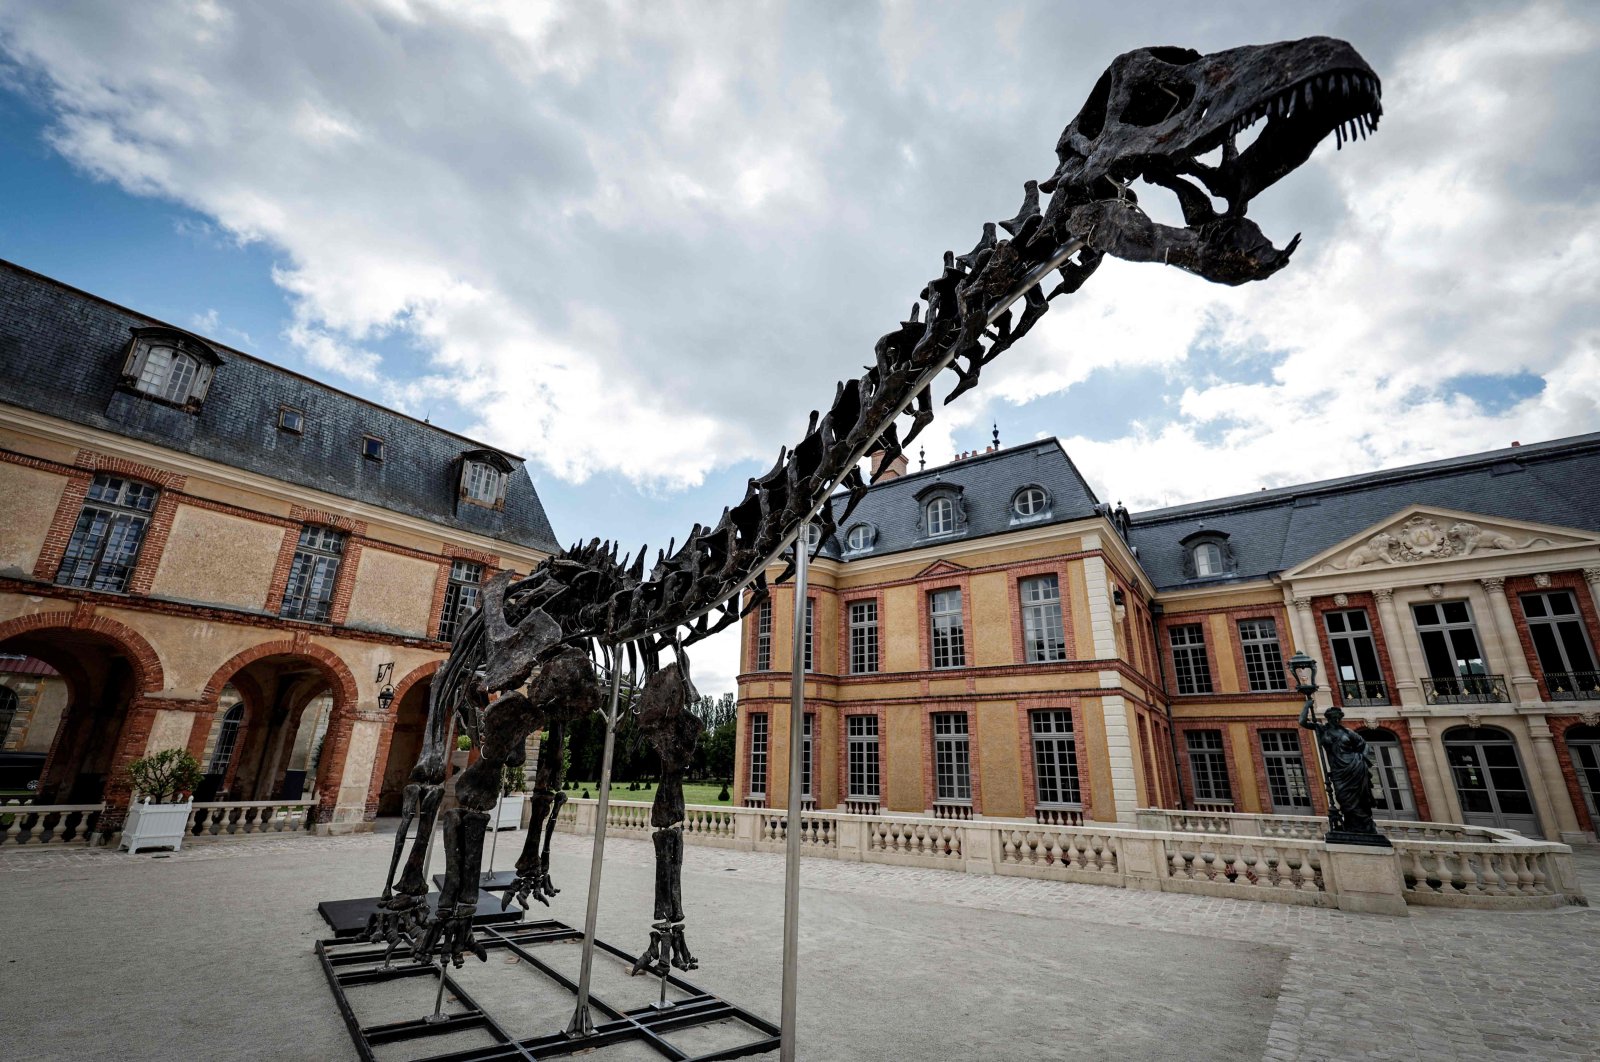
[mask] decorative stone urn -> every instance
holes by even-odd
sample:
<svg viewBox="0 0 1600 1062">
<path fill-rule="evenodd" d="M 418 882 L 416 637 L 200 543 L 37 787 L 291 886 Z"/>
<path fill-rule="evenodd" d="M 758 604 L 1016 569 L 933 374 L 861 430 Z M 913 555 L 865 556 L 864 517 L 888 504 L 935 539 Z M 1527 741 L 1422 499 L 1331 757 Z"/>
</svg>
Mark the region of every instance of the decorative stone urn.
<svg viewBox="0 0 1600 1062">
<path fill-rule="evenodd" d="M 143 849 L 168 848 L 178 851 L 186 834 L 193 803 L 192 798 L 179 803 L 156 804 L 145 801 L 133 803 L 129 809 L 121 839 L 121 847 L 133 854 Z"/>
</svg>

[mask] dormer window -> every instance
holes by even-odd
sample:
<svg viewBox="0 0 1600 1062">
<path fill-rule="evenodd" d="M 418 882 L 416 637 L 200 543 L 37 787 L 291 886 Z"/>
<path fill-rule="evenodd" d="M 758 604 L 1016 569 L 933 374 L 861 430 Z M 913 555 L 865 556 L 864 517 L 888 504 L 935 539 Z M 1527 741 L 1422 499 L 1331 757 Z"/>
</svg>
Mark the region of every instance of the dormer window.
<svg viewBox="0 0 1600 1062">
<path fill-rule="evenodd" d="M 922 488 L 915 496 L 920 507 L 918 524 L 923 536 L 927 538 L 946 537 L 962 533 L 966 528 L 967 516 L 962 497 L 963 489 L 961 485 L 949 482 L 935 481 Z"/>
<path fill-rule="evenodd" d="M 301 410 L 288 406 L 280 406 L 278 421 L 278 428 L 282 431 L 292 434 L 299 435 L 303 433 L 304 417 Z"/>
<path fill-rule="evenodd" d="M 1020 517 L 1030 517 L 1041 514 L 1048 508 L 1049 503 L 1048 494 L 1040 487 L 1030 486 L 1019 491 L 1013 501 L 1012 507 L 1015 514 Z"/>
<path fill-rule="evenodd" d="M 872 525 L 865 523 L 858 523 L 850 528 L 847 534 L 846 541 L 847 549 L 852 552 L 857 552 L 869 549 L 875 540 L 876 530 Z"/>
<path fill-rule="evenodd" d="M 1184 537 L 1180 542 L 1183 549 L 1183 565 L 1185 577 L 1193 579 L 1214 578 L 1224 576 L 1236 569 L 1236 561 L 1226 532 L 1203 529 Z"/>
<path fill-rule="evenodd" d="M 458 491 L 461 501 L 488 508 L 503 508 L 508 481 L 512 469 L 509 461 L 498 453 L 488 450 L 474 450 L 462 456 Z"/>
<path fill-rule="evenodd" d="M 822 530 L 819 524 L 809 523 L 806 529 L 806 540 L 808 552 L 816 550 L 822 539 Z"/>
<path fill-rule="evenodd" d="M 222 361 L 209 346 L 196 338 L 169 328 L 136 328 L 125 354 L 122 372 L 123 386 L 147 397 L 170 404 L 195 409 L 204 399 L 216 368 Z"/>
<path fill-rule="evenodd" d="M 372 435 L 363 435 L 362 452 L 364 457 L 375 462 L 382 462 L 384 458 L 384 441 L 379 437 Z"/>
</svg>

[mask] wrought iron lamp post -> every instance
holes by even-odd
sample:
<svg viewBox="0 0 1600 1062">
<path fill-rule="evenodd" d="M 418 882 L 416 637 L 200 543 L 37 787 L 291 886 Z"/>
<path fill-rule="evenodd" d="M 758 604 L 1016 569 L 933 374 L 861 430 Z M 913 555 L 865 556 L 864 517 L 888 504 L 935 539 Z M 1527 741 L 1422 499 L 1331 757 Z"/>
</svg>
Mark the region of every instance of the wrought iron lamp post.
<svg viewBox="0 0 1600 1062">
<path fill-rule="evenodd" d="M 395 699 L 396 693 L 392 685 L 393 662 L 387 662 L 379 666 L 375 681 L 382 684 L 380 691 L 377 695 L 377 701 L 380 711 L 386 714 Z"/>
</svg>

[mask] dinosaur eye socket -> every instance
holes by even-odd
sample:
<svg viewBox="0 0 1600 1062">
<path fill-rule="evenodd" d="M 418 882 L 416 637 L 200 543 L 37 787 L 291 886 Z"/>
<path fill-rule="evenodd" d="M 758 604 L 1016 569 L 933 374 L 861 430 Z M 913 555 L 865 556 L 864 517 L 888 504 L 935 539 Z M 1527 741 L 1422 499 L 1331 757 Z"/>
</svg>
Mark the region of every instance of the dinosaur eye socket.
<svg viewBox="0 0 1600 1062">
<path fill-rule="evenodd" d="M 1195 86 L 1187 81 L 1164 81 L 1153 80 L 1134 85 L 1129 100 L 1118 119 L 1124 124 L 1145 127 L 1152 126 L 1162 122 L 1174 114 L 1187 109 L 1195 94 Z"/>
</svg>

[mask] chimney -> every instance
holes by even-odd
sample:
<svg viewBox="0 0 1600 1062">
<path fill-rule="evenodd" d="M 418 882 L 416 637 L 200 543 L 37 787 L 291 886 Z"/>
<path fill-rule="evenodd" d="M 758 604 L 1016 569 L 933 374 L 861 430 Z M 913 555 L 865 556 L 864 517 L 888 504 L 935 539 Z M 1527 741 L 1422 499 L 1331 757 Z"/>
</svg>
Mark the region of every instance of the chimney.
<svg viewBox="0 0 1600 1062">
<path fill-rule="evenodd" d="M 871 478 L 875 481 L 892 479 L 905 475 L 908 469 L 908 458 L 902 453 L 889 462 L 886 470 L 879 474 L 884 462 L 886 451 L 881 449 L 870 453 Z"/>
</svg>

